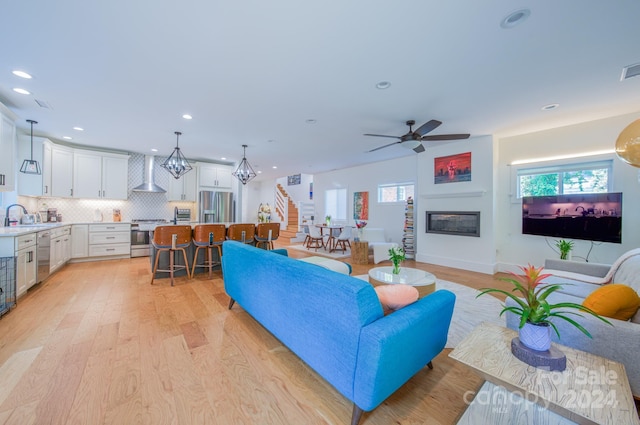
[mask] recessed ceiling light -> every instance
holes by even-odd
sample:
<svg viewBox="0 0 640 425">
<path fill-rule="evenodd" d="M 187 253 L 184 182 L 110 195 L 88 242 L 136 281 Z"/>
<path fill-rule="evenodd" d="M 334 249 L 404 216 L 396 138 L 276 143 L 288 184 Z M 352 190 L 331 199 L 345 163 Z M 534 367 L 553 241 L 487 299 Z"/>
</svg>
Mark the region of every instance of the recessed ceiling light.
<svg viewBox="0 0 640 425">
<path fill-rule="evenodd" d="M 76 127 L 78 126 L 72 128 L 75 130 L 78 131 L 84 131 L 84 129 L 80 127 Z"/>
<path fill-rule="evenodd" d="M 20 88 L 13 88 L 13 92 L 14 91 L 18 93 L 26 95 L 30 95 L 31 93 L 28 91 L 24 89 Z"/>
<path fill-rule="evenodd" d="M 257 173 L 260 174 L 263 172 L 260 170 L 258 170 Z"/>
<path fill-rule="evenodd" d="M 317 122 L 317 120 L 315 119 L 307 119 L 305 122 L 308 124 L 316 124 Z"/>
<path fill-rule="evenodd" d="M 182 117 L 187 120 L 191 120 L 193 118 L 192 116 L 188 114 L 184 114 Z"/>
<path fill-rule="evenodd" d="M 277 166 L 272 166 L 273 169 L 277 169 Z"/>
<path fill-rule="evenodd" d="M 32 77 L 31 75 L 23 71 L 19 70 L 16 70 L 12 71 L 12 73 L 17 76 L 26 79 L 31 79 Z"/>
<path fill-rule="evenodd" d="M 158 149 L 154 148 L 151 148 L 151 151 L 154 152 L 158 152 Z"/>
<path fill-rule="evenodd" d="M 530 15 L 531 11 L 528 9 L 520 9 L 509 14 L 501 21 L 500 26 L 504 29 L 509 29 L 514 27 L 520 24 L 526 20 Z"/>
<path fill-rule="evenodd" d="M 221 160 L 225 160 L 228 158 L 224 157 L 221 157 Z"/>
<path fill-rule="evenodd" d="M 63 136 L 63 139 L 70 140 L 72 140 L 72 137 L 68 136 Z"/>
<path fill-rule="evenodd" d="M 392 84 L 388 81 L 381 81 L 376 84 L 376 88 L 379 89 L 383 90 L 389 88 L 391 85 Z"/>
<path fill-rule="evenodd" d="M 559 107 L 559 104 L 557 103 L 552 103 L 554 104 L 549 104 L 542 107 L 541 109 L 545 111 L 547 111 L 555 109 Z"/>
</svg>

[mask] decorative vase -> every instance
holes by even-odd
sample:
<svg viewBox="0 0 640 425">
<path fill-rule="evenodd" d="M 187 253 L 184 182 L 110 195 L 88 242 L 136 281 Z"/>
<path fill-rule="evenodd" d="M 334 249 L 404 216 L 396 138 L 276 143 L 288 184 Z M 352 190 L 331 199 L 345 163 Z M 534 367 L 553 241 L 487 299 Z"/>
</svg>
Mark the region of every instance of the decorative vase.
<svg viewBox="0 0 640 425">
<path fill-rule="evenodd" d="M 400 272 L 400 264 L 399 262 L 395 262 L 394 261 L 393 266 L 392 274 L 399 274 Z"/>
<path fill-rule="evenodd" d="M 548 351 L 551 345 L 551 327 L 548 325 L 539 325 L 526 322 L 524 326 L 519 329 L 519 338 L 521 343 L 532 350 L 541 351 Z"/>
</svg>

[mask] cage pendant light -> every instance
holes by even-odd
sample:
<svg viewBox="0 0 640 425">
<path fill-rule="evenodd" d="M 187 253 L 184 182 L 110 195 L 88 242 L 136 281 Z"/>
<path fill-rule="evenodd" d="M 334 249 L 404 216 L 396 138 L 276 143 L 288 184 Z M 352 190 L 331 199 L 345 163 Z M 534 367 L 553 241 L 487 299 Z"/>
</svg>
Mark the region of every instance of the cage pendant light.
<svg viewBox="0 0 640 425">
<path fill-rule="evenodd" d="M 256 174 L 248 162 L 246 158 L 246 149 L 247 145 L 243 145 L 243 158 L 235 172 L 231 174 L 239 179 L 242 183 L 244 185 L 256 176 Z"/>
<path fill-rule="evenodd" d="M 183 175 L 188 172 L 192 170 L 193 167 L 189 164 L 188 160 L 183 156 L 179 147 L 179 137 L 182 133 L 177 131 L 173 133 L 176 134 L 177 139 L 175 148 L 171 155 L 167 158 L 161 166 L 170 172 L 175 179 L 179 179 Z"/>
<path fill-rule="evenodd" d="M 29 122 L 31 126 L 31 137 L 30 146 L 31 152 L 30 159 L 25 159 L 22 164 L 20 171 L 21 173 L 30 174 L 34 174 L 41 175 L 41 169 L 39 163 L 33 159 L 33 124 L 37 124 L 37 121 L 31 120 L 30 119 L 26 121 Z"/>
</svg>

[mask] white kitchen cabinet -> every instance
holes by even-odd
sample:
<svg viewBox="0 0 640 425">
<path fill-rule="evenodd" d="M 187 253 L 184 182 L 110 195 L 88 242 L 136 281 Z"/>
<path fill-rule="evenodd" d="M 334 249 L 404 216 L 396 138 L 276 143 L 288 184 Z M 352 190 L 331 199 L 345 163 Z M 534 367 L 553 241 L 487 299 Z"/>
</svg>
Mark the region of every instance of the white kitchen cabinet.
<svg viewBox="0 0 640 425">
<path fill-rule="evenodd" d="M 71 253 L 70 257 L 73 259 L 78 258 L 84 258 L 89 256 L 89 234 L 88 230 L 89 226 L 86 224 L 80 224 L 76 225 L 71 225 Z"/>
<path fill-rule="evenodd" d="M 107 257 L 116 256 L 119 258 L 130 257 L 131 243 L 131 226 L 127 223 L 102 223 L 98 224 L 89 224 L 89 257 Z"/>
<path fill-rule="evenodd" d="M 22 295 L 31 287 L 36 284 L 37 274 L 37 256 L 36 233 L 26 235 L 22 235 L 15 238 L 16 273 L 16 293 L 19 298 Z"/>
<path fill-rule="evenodd" d="M 199 185 L 201 187 L 231 189 L 232 185 L 232 171 L 231 167 L 220 165 L 202 163 L 198 163 Z"/>
<path fill-rule="evenodd" d="M 15 115 L 7 108 L 0 103 L 0 152 L 2 153 L 0 156 L 0 191 L 15 191 L 15 186 L 16 138 Z"/>
<path fill-rule="evenodd" d="M 169 186 L 167 194 L 167 199 L 170 201 L 186 201 L 195 202 L 197 195 L 197 167 L 194 167 L 193 170 L 185 174 L 178 179 L 171 177 L 169 179 Z"/>
<path fill-rule="evenodd" d="M 50 273 L 52 273 L 66 263 L 70 255 L 70 230 L 71 226 L 62 226 L 64 227 L 55 228 L 51 231 L 50 266 Z"/>
<path fill-rule="evenodd" d="M 50 141 L 44 140 L 42 144 L 42 161 L 41 166 L 42 170 L 41 193 L 42 196 L 51 196 L 52 180 L 52 145 Z"/>
<path fill-rule="evenodd" d="M 128 156 L 116 154 L 109 154 L 90 151 L 75 150 L 73 155 L 74 159 L 73 174 L 73 197 L 78 198 L 111 199 L 127 199 L 128 167 Z"/>
<path fill-rule="evenodd" d="M 51 175 L 50 182 L 50 196 L 57 197 L 71 197 L 74 195 L 73 190 L 73 149 L 57 145 L 51 145 L 51 162 L 49 166 Z"/>
</svg>

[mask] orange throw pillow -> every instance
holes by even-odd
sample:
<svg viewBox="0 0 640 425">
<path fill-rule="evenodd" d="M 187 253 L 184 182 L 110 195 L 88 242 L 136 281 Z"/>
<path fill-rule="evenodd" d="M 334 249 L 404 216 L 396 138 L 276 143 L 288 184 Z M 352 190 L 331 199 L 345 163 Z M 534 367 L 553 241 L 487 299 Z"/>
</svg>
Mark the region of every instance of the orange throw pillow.
<svg viewBox="0 0 640 425">
<path fill-rule="evenodd" d="M 419 292 L 415 287 L 403 284 L 389 284 L 387 285 L 379 285 L 374 288 L 382 305 L 385 314 L 402 308 L 417 301 L 419 297 Z"/>
<path fill-rule="evenodd" d="M 636 312 L 640 306 L 640 297 L 631 287 L 621 284 L 608 284 L 599 288 L 590 294 L 584 301 L 582 305 L 589 308 L 598 314 L 606 317 L 626 321 L 630 319 Z"/>
</svg>

